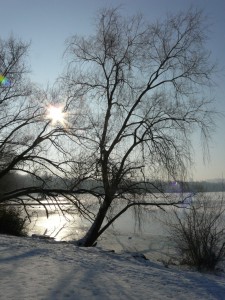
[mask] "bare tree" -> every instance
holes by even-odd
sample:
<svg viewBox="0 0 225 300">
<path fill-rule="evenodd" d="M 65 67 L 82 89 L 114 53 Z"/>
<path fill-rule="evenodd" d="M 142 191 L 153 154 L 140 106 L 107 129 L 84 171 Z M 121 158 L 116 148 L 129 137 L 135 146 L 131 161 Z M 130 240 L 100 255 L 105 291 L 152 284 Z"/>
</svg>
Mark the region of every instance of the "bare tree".
<svg viewBox="0 0 225 300">
<path fill-rule="evenodd" d="M 141 16 L 137 16 L 126 19 L 120 15 L 117 9 L 106 9 L 101 12 L 99 16 L 95 35 L 85 38 L 74 36 L 69 40 L 67 51 L 69 58 L 68 70 L 62 81 L 68 100 L 68 110 L 74 110 L 74 106 L 80 105 L 80 110 L 82 125 L 89 129 L 75 133 L 79 138 L 80 144 L 76 151 L 82 158 L 80 163 L 87 171 L 88 177 L 101 182 L 95 194 L 99 200 L 99 207 L 93 223 L 86 235 L 79 243 L 85 246 L 91 246 L 102 233 L 124 212 L 131 207 L 140 207 L 150 205 L 168 205 L 167 201 L 158 202 L 150 197 L 139 197 L 140 193 L 150 191 L 150 181 L 154 185 L 153 180 L 159 178 L 159 174 L 164 174 L 166 178 L 184 178 L 187 165 L 191 162 L 191 134 L 195 128 L 200 128 L 203 139 L 208 140 L 212 120 L 209 105 L 211 101 L 206 96 L 204 92 L 211 84 L 211 76 L 214 68 L 209 61 L 209 55 L 204 46 L 206 40 L 204 19 L 201 12 L 191 10 L 174 16 L 170 16 L 163 22 L 157 22 L 151 25 L 146 24 Z M 123 206 L 120 211 L 112 212 L 117 203 Z M 159 187 L 154 186 L 154 190 L 160 191 Z"/>
<path fill-rule="evenodd" d="M 73 127 L 69 128 L 66 124 L 62 124 L 64 120 L 60 123 L 53 124 L 48 112 L 49 104 L 57 105 L 57 101 L 61 103 L 60 94 L 55 91 L 42 91 L 29 80 L 26 59 L 29 45 L 12 37 L 5 41 L 0 40 L 0 119 L 0 180 L 1 184 L 0 193 L 0 203 L 4 205 L 10 202 L 24 205 L 25 211 L 28 204 L 35 202 L 44 205 L 42 199 L 54 200 L 60 206 L 57 196 L 62 195 L 74 205 L 82 215 L 83 212 L 76 195 L 77 188 L 73 193 L 74 188 L 80 183 L 81 179 L 77 177 L 73 181 L 70 176 L 72 170 L 74 174 L 74 162 L 71 162 L 68 144 L 75 139 L 70 134 L 71 129 L 76 130 L 77 123 L 73 121 Z M 23 176 L 27 183 L 15 183 Z M 66 113 L 66 102 L 64 104 L 62 115 Z M 84 215 L 88 213 L 85 210 Z"/>
<path fill-rule="evenodd" d="M 98 209 L 91 227 L 79 244 L 85 246 L 91 246 L 113 221 L 130 207 L 141 207 L 149 205 L 169 205 L 166 199 L 159 202 L 155 193 L 155 201 L 149 193 L 147 197 L 140 197 L 140 193 L 148 191 L 159 189 L 153 183 L 163 175 L 168 179 L 184 178 L 187 167 L 192 160 L 191 151 L 191 133 L 197 128 L 201 129 L 202 136 L 206 141 L 209 136 L 212 120 L 210 110 L 210 101 L 207 97 L 206 89 L 211 86 L 211 78 L 214 67 L 209 60 L 209 52 L 205 49 L 206 31 L 204 17 L 201 12 L 192 10 L 167 17 L 165 21 L 147 24 L 141 16 L 126 18 L 120 15 L 118 9 L 104 9 L 98 15 L 95 34 L 87 38 L 74 36 L 68 40 L 68 46 L 66 52 L 68 56 L 68 70 L 62 81 L 62 85 L 68 98 L 68 110 L 73 111 L 77 105 L 82 106 L 79 112 L 82 117 L 82 126 L 89 129 L 73 133 L 79 136 L 79 144 L 74 155 L 79 155 L 81 164 L 87 171 L 88 176 L 100 184 L 95 189 L 99 204 Z"/>
</svg>

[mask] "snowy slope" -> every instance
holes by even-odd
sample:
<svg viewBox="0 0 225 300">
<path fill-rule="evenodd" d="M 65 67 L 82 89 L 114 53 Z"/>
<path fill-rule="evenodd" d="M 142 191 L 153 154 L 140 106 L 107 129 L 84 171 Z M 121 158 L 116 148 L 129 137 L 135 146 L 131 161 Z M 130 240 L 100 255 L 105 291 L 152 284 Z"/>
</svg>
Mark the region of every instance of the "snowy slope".
<svg viewBox="0 0 225 300">
<path fill-rule="evenodd" d="M 61 299 L 143 299 L 221 299 L 225 299 L 225 275 L 203 274 L 195 272 L 182 270 L 177 267 L 171 267 L 167 268 L 157 262 L 153 262 L 139 258 L 135 258 L 128 254 L 118 254 L 101 250 L 97 248 L 79 248 L 71 244 L 28 238 L 20 238 L 0 235 L 0 300 L 11 299 L 48 299 L 52 300 Z"/>
</svg>

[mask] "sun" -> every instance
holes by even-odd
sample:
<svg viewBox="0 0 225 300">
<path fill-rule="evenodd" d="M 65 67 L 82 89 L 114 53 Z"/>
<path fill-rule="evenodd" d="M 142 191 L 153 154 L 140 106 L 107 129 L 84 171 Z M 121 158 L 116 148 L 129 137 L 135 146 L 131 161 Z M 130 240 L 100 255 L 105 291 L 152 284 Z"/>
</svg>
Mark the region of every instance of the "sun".
<svg viewBox="0 0 225 300">
<path fill-rule="evenodd" d="M 48 111 L 47 118 L 52 120 L 52 123 L 55 124 L 59 123 L 63 125 L 65 125 L 66 119 L 65 121 L 65 117 L 66 113 L 64 112 L 63 111 L 63 107 L 61 106 L 52 106 L 52 105 L 48 107 Z"/>
</svg>

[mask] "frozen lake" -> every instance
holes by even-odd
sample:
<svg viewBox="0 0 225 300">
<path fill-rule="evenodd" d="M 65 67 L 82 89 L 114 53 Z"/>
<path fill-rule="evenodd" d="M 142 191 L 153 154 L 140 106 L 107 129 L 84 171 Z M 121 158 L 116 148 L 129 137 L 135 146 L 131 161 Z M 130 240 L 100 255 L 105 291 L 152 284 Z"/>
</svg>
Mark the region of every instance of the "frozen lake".
<svg viewBox="0 0 225 300">
<path fill-rule="evenodd" d="M 139 225 L 131 209 L 126 212 L 116 220 L 113 226 L 109 227 L 103 235 L 98 239 L 98 246 L 120 252 L 121 251 L 139 251 L 143 253 L 148 257 L 153 255 L 163 259 L 171 250 L 173 248 L 168 236 L 164 222 L 171 217 L 171 207 L 167 207 L 166 211 L 154 207 L 145 211 L 141 218 L 143 222 Z M 64 216 L 53 206 L 49 208 L 49 217 L 47 218 L 43 207 L 33 207 L 33 213 L 32 222 L 29 226 L 29 235 L 33 234 L 48 235 L 55 238 L 55 240 L 64 241 L 76 240 L 82 237 L 90 226 L 90 222 L 80 217 L 76 214 L 67 214 Z M 212 200 L 221 197 L 221 193 L 209 193 Z M 180 209 L 180 214 L 185 209 L 187 209 L 184 207 Z"/>
</svg>

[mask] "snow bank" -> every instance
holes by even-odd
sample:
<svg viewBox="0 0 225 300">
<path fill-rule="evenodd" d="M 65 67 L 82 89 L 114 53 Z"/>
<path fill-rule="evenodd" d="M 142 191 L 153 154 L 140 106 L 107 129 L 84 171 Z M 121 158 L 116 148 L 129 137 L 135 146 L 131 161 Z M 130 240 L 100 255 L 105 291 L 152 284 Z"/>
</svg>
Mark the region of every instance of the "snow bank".
<svg viewBox="0 0 225 300">
<path fill-rule="evenodd" d="M 50 240 L 45 240 L 29 238 L 20 238 L 0 235 L 0 267 L 1 271 L 0 276 L 0 300 L 11 299 L 16 300 L 23 299 L 48 299 L 52 300 L 61 299 L 108 299 L 189 299 L 225 299 L 225 275 L 203 274 L 192 271 L 186 271 L 176 267 L 171 267 L 167 268 L 158 262 L 154 262 L 147 260 L 142 255 L 122 254 L 118 254 L 96 248 L 80 248 L 68 243 L 61 243 Z"/>
</svg>

